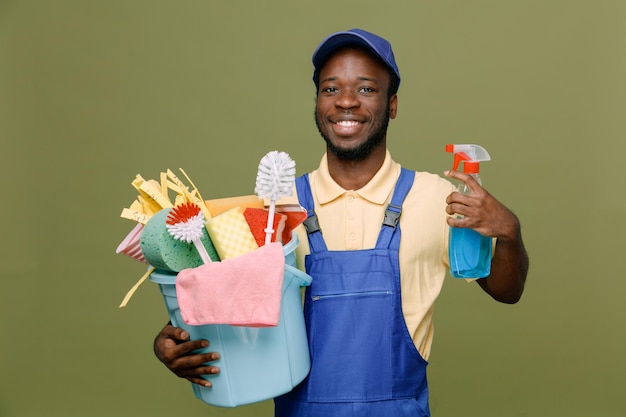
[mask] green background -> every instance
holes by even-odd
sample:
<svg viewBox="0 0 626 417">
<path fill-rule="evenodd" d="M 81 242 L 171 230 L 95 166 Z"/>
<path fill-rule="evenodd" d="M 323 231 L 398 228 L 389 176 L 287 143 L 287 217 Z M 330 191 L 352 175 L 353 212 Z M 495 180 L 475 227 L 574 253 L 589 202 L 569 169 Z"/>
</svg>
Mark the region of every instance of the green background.
<svg viewBox="0 0 626 417">
<path fill-rule="evenodd" d="M 259 158 L 272 149 L 290 153 L 301 174 L 316 167 L 324 149 L 313 122 L 314 93 L 310 55 L 321 39 L 333 31 L 362 26 L 392 40 L 402 76 L 398 118 L 391 123 L 388 141 L 394 158 L 408 167 L 440 173 L 452 165 L 445 143 L 479 143 L 490 151 L 493 161 L 483 164 L 484 186 L 520 216 L 531 261 L 526 293 L 517 306 L 494 303 L 475 286 L 450 278 L 446 283 L 435 314 L 436 335 L 429 367 L 432 412 L 434 417 L 625 416 L 626 363 L 624 248 L 626 201 L 623 180 L 626 91 L 626 3 L 620 0 L 434 1 L 136 1 L 0 1 L 0 143 L 2 191 L 0 258 L 2 335 L 0 339 L 0 415 L 9 417 L 128 416 L 272 416 L 271 401 L 230 410 L 210 407 L 195 399 L 188 383 L 171 375 L 152 355 L 152 340 L 167 318 L 155 284 L 145 283 L 125 309 L 117 309 L 122 298 L 146 267 L 114 251 L 135 223 L 118 217 L 137 195 L 130 183 L 137 173 L 152 179 L 166 169 L 184 168 L 207 199 L 252 194 Z"/>
</svg>

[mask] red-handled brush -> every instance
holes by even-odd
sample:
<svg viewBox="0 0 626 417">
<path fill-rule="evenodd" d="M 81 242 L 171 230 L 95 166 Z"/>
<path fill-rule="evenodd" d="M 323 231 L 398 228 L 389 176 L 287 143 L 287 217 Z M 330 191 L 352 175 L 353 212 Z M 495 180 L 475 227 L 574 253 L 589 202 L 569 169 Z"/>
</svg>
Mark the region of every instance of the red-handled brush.
<svg viewBox="0 0 626 417">
<path fill-rule="evenodd" d="M 191 202 L 187 202 L 172 208 L 169 213 L 166 220 L 166 227 L 169 233 L 177 240 L 183 241 L 187 243 L 193 243 L 195 246 L 203 262 L 206 264 L 212 262 L 201 240 L 205 220 L 200 208 L 197 204 Z"/>
</svg>

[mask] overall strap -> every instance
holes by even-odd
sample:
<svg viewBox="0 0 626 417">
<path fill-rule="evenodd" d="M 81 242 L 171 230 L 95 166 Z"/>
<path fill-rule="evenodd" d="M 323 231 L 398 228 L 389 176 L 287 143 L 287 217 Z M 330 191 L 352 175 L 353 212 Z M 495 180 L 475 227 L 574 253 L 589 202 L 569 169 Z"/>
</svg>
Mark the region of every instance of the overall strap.
<svg viewBox="0 0 626 417">
<path fill-rule="evenodd" d="M 386 248 L 390 247 L 391 240 L 399 226 L 399 221 L 402 209 L 402 205 L 406 196 L 411 188 L 413 184 L 415 176 L 415 172 L 402 167 L 400 175 L 396 183 L 391 201 L 386 211 L 378 238 L 376 248 Z M 397 243 L 399 247 L 399 238 Z"/>
<path fill-rule="evenodd" d="M 304 174 L 296 179 L 296 189 L 300 205 L 307 211 L 307 218 L 303 224 L 308 234 L 310 249 L 311 252 L 315 252 L 327 249 L 322 234 L 319 224 L 319 222 L 314 210 L 314 204 L 308 174 Z"/>
</svg>

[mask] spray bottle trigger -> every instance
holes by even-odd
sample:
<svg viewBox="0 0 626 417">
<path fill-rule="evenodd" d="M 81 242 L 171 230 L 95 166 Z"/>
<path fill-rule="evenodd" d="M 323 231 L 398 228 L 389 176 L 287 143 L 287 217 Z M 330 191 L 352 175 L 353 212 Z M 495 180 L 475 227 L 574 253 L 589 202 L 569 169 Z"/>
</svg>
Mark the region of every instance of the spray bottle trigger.
<svg viewBox="0 0 626 417">
<path fill-rule="evenodd" d="M 453 171 L 457 171 L 460 163 L 462 161 L 466 161 L 470 160 L 470 158 L 466 153 L 462 152 L 458 152 L 454 154 L 454 160 L 452 169 Z"/>
</svg>

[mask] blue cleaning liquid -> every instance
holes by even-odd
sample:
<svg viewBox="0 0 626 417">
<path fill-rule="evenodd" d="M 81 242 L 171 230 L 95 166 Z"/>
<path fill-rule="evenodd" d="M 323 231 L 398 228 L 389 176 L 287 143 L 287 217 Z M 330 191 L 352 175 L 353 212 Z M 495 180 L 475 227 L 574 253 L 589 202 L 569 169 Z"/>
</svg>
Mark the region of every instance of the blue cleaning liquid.
<svg viewBox="0 0 626 417">
<path fill-rule="evenodd" d="M 450 272 L 453 277 L 462 278 L 480 278 L 488 276 L 490 272 L 492 245 L 492 239 L 481 234 L 471 229 L 450 227 L 449 244 Z"/>
</svg>

